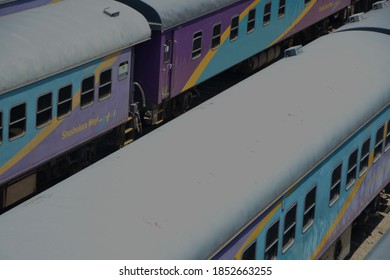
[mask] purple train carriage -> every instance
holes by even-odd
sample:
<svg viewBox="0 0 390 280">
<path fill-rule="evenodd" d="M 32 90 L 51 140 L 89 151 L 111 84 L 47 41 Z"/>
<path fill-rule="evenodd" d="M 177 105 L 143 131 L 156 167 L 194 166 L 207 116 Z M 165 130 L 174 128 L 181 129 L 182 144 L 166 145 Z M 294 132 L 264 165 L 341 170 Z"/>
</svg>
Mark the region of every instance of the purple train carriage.
<svg viewBox="0 0 390 280">
<path fill-rule="evenodd" d="M 0 209 L 5 209 L 21 199 L 40 190 L 49 179 L 59 177 L 90 162 L 96 152 L 97 141 L 92 140 L 113 134 L 122 145 L 126 141 L 131 141 L 131 127 L 127 127 L 132 96 L 131 86 L 132 80 L 133 51 L 134 45 L 150 38 L 150 28 L 145 19 L 136 11 L 120 3 L 110 0 L 84 0 L 82 1 L 65 1 L 0 17 L 0 191 Z"/>
<path fill-rule="evenodd" d="M 161 122 L 169 112 L 179 113 L 187 110 L 192 97 L 199 93 L 196 89 L 197 85 L 223 71 L 244 61 L 243 68 L 254 70 L 278 58 L 282 50 L 293 43 L 303 42 L 316 36 L 321 32 L 325 32 L 328 26 L 338 21 L 343 22 L 352 11 L 357 1 L 345 0 L 300 0 L 296 1 L 276 0 L 216 0 L 212 1 L 206 0 L 189 1 L 177 0 L 117 0 L 139 10 L 147 19 L 152 29 L 152 40 L 136 47 L 135 74 L 135 98 L 144 110 L 143 118 L 145 123 L 156 124 Z"/>
</svg>

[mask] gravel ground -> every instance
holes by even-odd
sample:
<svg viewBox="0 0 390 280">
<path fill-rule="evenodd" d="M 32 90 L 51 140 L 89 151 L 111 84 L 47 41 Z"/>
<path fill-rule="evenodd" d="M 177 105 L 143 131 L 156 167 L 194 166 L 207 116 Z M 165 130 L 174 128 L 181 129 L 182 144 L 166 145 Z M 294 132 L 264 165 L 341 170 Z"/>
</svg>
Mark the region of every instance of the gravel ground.
<svg viewBox="0 0 390 280">
<path fill-rule="evenodd" d="M 367 220 L 363 223 L 356 226 L 353 230 L 351 245 L 351 253 L 350 260 L 359 260 L 364 259 L 367 254 L 373 247 L 390 228 L 390 184 L 380 195 L 379 211 L 375 214 L 371 214 Z"/>
</svg>

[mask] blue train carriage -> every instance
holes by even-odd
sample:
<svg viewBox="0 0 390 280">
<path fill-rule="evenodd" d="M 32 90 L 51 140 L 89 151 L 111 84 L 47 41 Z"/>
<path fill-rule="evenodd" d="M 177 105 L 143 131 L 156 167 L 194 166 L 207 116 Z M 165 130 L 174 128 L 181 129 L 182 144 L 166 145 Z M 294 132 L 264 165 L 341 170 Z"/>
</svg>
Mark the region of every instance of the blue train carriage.
<svg viewBox="0 0 390 280">
<path fill-rule="evenodd" d="M 50 4 L 56 3 L 63 0 L 0 0 L 0 16 L 2 16 L 13 13 L 33 8 L 45 5 Z"/>
<path fill-rule="evenodd" d="M 117 0 L 139 10 L 147 19 L 153 30 L 153 40 L 137 47 L 137 57 L 135 63 L 135 80 L 139 103 L 145 105 L 144 123 L 156 124 L 161 122 L 170 113 L 176 114 L 187 110 L 191 99 L 199 93 L 195 88 L 199 84 L 241 62 L 246 61 L 241 68 L 255 70 L 262 66 L 275 60 L 284 48 L 293 42 L 302 44 L 304 40 L 314 38 L 321 32 L 326 32 L 329 25 L 335 24 L 336 19 L 342 23 L 355 5 L 349 0 L 300 0 L 296 1 L 274 0 L 199 0 L 190 2 L 179 0 Z M 146 60 L 149 67 L 144 67 Z"/>
<path fill-rule="evenodd" d="M 120 3 L 110 0 L 86 1 L 66 1 L 0 17 L 0 158 L 0 209 L 4 209 L 25 197 L 39 190 L 50 177 L 57 177 L 90 161 L 95 151 L 95 143 L 85 144 L 99 136 L 114 131 L 120 133 L 125 139 L 124 128 L 129 116 L 129 105 L 132 100 L 131 85 L 132 77 L 133 45 L 150 38 L 150 29 L 145 19 L 136 11 Z"/>
<path fill-rule="evenodd" d="M 353 221 L 368 204 L 390 180 L 390 86 L 388 78 L 390 36 L 389 7 L 365 15 L 364 20 L 348 26 L 344 30 L 321 38 L 306 46 L 300 55 L 283 59 L 178 118 L 152 132 L 133 144 L 122 149 L 0 216 L 0 259 L 278 259 L 341 258 L 348 253 L 350 229 Z M 369 29 L 357 26 L 364 23 Z"/>
</svg>

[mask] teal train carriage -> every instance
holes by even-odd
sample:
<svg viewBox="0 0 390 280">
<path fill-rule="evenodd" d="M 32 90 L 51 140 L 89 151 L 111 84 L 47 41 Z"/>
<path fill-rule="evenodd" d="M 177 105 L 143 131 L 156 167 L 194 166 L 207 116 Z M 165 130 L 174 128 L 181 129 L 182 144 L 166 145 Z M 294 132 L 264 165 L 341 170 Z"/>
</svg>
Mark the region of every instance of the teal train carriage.
<svg viewBox="0 0 390 280">
<path fill-rule="evenodd" d="M 390 181 L 390 84 L 389 80 L 390 8 L 385 1 L 377 7 L 385 7 L 365 14 L 353 15 L 354 22 L 303 47 L 296 46 L 285 52 L 288 56 L 147 135 L 140 140 L 118 151 L 0 216 L 0 259 L 269 259 L 342 259 L 349 253 L 351 228 L 356 218 Z"/>
<path fill-rule="evenodd" d="M 129 118 L 129 107 L 132 101 L 131 83 L 132 79 L 133 45 L 150 38 L 150 29 L 145 19 L 136 11 L 113 1 L 85 1 L 67 1 L 6 15 L 0 17 L 0 203 L 0 211 L 8 208 L 20 200 L 45 188 L 48 182 L 76 171 L 91 162 L 98 151 L 96 149 L 97 142 L 93 140 L 104 135 L 115 134 L 124 135 L 116 139 L 122 144 L 126 141 L 125 128 Z M 120 12 L 120 16 L 115 18 L 103 12 L 108 6 Z"/>
</svg>

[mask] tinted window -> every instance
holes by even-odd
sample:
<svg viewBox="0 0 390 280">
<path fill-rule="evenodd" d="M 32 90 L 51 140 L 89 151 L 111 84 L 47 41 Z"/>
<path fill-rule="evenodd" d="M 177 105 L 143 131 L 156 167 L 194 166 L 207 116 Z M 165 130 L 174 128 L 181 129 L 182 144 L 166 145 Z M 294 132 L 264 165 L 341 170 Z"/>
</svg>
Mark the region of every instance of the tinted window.
<svg viewBox="0 0 390 280">
<path fill-rule="evenodd" d="M 87 107 L 93 104 L 94 98 L 94 92 L 95 78 L 94 76 L 90 76 L 90 77 L 84 79 L 82 82 L 81 97 L 80 106 L 82 109 Z"/>
<path fill-rule="evenodd" d="M 193 46 L 192 55 L 192 59 L 195 59 L 201 56 L 202 50 L 202 31 L 201 31 L 194 33 L 193 38 Z"/>
<path fill-rule="evenodd" d="M 315 215 L 316 195 L 316 186 L 315 186 L 306 194 L 305 201 L 303 219 L 303 226 L 302 231 L 303 233 L 307 231 L 310 228 L 314 221 Z"/>
<path fill-rule="evenodd" d="M 231 23 L 230 37 L 230 41 L 234 41 L 238 38 L 239 22 L 239 16 L 236 16 L 232 18 Z"/>
<path fill-rule="evenodd" d="M 264 255 L 264 259 L 269 260 L 273 259 L 277 259 L 278 251 L 279 231 L 279 221 L 278 219 L 268 230 L 266 236 L 266 243 Z"/>
<path fill-rule="evenodd" d="M 37 103 L 36 125 L 37 129 L 43 127 L 47 125 L 51 122 L 52 116 L 52 93 L 50 92 L 39 97 Z"/>
<path fill-rule="evenodd" d="M 221 30 L 221 24 L 218 24 L 213 27 L 212 44 L 212 49 L 215 49 L 219 47 L 220 46 Z"/>
<path fill-rule="evenodd" d="M 9 133 L 9 140 L 13 140 L 20 137 L 24 135 L 26 130 L 26 103 L 23 103 L 12 108 L 10 112 Z"/>
<path fill-rule="evenodd" d="M 70 113 L 72 109 L 72 85 L 69 85 L 64 87 L 59 90 L 58 98 L 57 111 L 57 116 L 58 118 L 62 118 L 70 114 Z"/>
<path fill-rule="evenodd" d="M 103 100 L 107 98 L 111 95 L 111 89 L 112 81 L 111 74 L 112 76 L 112 71 L 113 70 L 109 69 L 100 74 L 99 91 L 99 100 Z"/>
</svg>

